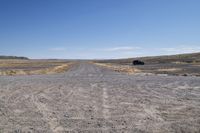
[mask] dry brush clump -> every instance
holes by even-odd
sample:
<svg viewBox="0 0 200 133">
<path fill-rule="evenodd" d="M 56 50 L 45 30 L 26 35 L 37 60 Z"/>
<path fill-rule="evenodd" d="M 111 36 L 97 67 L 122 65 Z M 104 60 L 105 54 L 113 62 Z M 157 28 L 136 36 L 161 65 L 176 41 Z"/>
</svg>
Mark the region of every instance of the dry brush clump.
<svg viewBox="0 0 200 133">
<path fill-rule="evenodd" d="M 27 74 L 49 74 L 60 73 L 64 72 L 68 70 L 72 64 L 73 63 L 67 63 L 69 64 L 65 64 L 51 68 L 42 69 L 33 71 L 31 71 Z"/>
<path fill-rule="evenodd" d="M 132 66 L 116 65 L 108 63 L 93 63 L 96 65 L 108 68 L 113 70 L 117 72 L 121 72 L 129 74 L 132 74 L 140 72 L 140 70 L 136 68 L 135 68 Z"/>
<path fill-rule="evenodd" d="M 163 72 L 171 72 L 182 71 L 182 69 L 180 68 L 167 68 L 165 69 L 164 67 L 163 69 L 159 69 L 156 71 Z"/>
</svg>

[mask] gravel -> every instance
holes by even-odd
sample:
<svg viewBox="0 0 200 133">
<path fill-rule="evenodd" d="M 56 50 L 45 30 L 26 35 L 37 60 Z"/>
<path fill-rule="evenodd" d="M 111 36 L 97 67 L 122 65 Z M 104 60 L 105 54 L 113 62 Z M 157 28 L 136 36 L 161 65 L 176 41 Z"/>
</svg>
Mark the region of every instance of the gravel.
<svg viewBox="0 0 200 133">
<path fill-rule="evenodd" d="M 68 71 L 62 74 L 44 75 L 20 76 L 0 76 L 0 133 L 9 132 L 19 133 L 23 132 L 38 133 L 46 133 L 69 132 L 73 133 L 80 132 L 85 133 L 118 132 L 122 133 L 123 132 L 149 132 L 188 132 L 200 132 L 200 78 L 198 77 L 167 76 L 157 75 L 130 75 L 119 73 L 85 62 L 80 62 Z"/>
</svg>

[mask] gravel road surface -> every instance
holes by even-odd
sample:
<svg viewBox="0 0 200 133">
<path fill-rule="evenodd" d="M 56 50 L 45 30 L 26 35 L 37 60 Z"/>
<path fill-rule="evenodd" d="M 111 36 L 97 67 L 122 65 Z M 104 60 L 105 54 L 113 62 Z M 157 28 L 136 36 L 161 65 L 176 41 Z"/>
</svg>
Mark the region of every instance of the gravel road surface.
<svg viewBox="0 0 200 133">
<path fill-rule="evenodd" d="M 67 132 L 74 133 L 78 132 L 83 133 L 116 133 L 153 132 L 185 132 L 187 133 L 200 132 L 200 77 L 191 77 L 152 75 L 129 75 L 120 73 L 85 62 L 80 62 L 65 73 L 60 74 L 48 75 L 16 76 L 0 76 L 0 133 L 8 132 L 21 133 L 23 132 L 28 133 L 52 133 Z"/>
</svg>

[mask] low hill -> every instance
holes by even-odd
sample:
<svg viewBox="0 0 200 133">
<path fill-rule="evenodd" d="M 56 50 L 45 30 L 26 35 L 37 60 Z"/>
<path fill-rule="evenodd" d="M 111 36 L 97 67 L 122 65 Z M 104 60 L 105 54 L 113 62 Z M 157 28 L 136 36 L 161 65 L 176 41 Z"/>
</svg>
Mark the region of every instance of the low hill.
<svg viewBox="0 0 200 133">
<path fill-rule="evenodd" d="M 0 55 L 0 59 L 25 59 L 26 60 L 30 58 L 24 57 L 12 56 L 6 56 Z"/>
<path fill-rule="evenodd" d="M 124 64 L 128 64 L 132 63 L 133 60 L 141 60 L 148 64 L 153 64 L 170 63 L 200 63 L 200 53 L 192 53 L 190 54 L 181 54 L 175 55 L 159 56 L 142 57 L 133 58 L 123 59 L 118 59 L 102 60 L 98 60 L 98 62 L 107 63 L 111 63 Z"/>
</svg>

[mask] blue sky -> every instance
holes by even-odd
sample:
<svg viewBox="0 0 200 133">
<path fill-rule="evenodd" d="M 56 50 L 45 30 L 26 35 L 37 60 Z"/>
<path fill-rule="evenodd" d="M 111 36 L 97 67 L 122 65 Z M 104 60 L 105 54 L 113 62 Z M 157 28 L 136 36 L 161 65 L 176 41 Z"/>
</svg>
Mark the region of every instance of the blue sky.
<svg viewBox="0 0 200 133">
<path fill-rule="evenodd" d="M 0 55 L 9 55 L 26 56 L 32 58 L 77 58 L 81 59 L 85 58 L 89 59 L 100 58 L 121 58 L 142 56 L 171 54 L 197 52 L 200 52 L 200 0 L 0 0 Z"/>
</svg>

